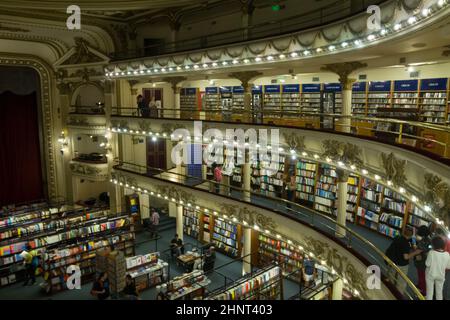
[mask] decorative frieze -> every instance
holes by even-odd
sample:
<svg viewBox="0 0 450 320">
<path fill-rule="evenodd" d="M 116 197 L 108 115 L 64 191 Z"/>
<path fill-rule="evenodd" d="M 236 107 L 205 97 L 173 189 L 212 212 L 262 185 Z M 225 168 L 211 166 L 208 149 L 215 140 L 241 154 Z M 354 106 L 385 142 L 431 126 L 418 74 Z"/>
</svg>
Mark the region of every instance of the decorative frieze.
<svg viewBox="0 0 450 320">
<path fill-rule="evenodd" d="M 322 142 L 324 151 L 323 156 L 325 158 L 327 157 L 335 161 L 340 161 L 345 164 L 349 164 L 354 165 L 357 167 L 361 167 L 363 165 L 363 161 L 361 159 L 361 148 L 353 144 L 342 142 L 335 140 L 326 140 Z"/>
<path fill-rule="evenodd" d="M 386 175 L 387 179 L 393 182 L 398 186 L 406 184 L 407 178 L 405 172 L 406 160 L 397 159 L 393 152 L 389 154 L 389 155 L 385 153 L 381 153 L 382 166 L 385 170 Z"/>
<path fill-rule="evenodd" d="M 73 175 L 79 176 L 90 180 L 97 181 L 103 181 L 107 180 L 109 174 L 108 171 L 108 163 L 100 164 L 94 164 L 75 161 L 70 161 L 70 168 Z"/>
<path fill-rule="evenodd" d="M 438 176 L 430 173 L 426 173 L 424 178 L 425 182 L 425 201 L 430 204 L 431 210 L 435 215 L 444 221 L 446 225 L 449 225 L 450 219 L 450 185 L 444 181 Z"/>
</svg>

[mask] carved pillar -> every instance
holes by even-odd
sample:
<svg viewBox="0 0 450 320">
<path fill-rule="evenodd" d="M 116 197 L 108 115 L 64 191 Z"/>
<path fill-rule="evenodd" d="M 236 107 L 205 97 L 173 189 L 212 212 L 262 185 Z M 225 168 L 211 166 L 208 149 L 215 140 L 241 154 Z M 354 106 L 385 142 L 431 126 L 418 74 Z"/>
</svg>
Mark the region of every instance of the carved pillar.
<svg viewBox="0 0 450 320">
<path fill-rule="evenodd" d="M 74 202 L 74 195 L 73 182 L 72 173 L 70 167 L 70 162 L 72 158 L 72 152 L 73 148 L 72 143 L 73 139 L 70 137 L 68 132 L 64 128 L 67 124 L 68 119 L 68 115 L 70 111 L 70 107 L 71 103 L 70 99 L 72 90 L 72 87 L 70 83 L 61 83 L 57 85 L 59 92 L 59 103 L 62 117 L 61 126 L 58 131 L 60 132 L 64 131 L 66 138 L 69 142 L 65 150 L 60 153 L 61 159 L 60 164 L 56 163 L 56 168 L 60 167 L 60 174 L 56 174 L 54 178 L 58 181 L 58 185 L 64 186 L 60 191 L 59 196 L 63 196 L 70 202 Z"/>
<path fill-rule="evenodd" d="M 325 71 L 336 73 L 339 77 L 339 81 L 342 86 L 342 117 L 339 122 L 338 131 L 349 133 L 351 132 L 351 104 L 352 86 L 356 79 L 349 78 L 350 74 L 357 70 L 362 68 L 367 67 L 367 64 L 359 62 L 346 62 L 344 63 L 328 64 L 321 68 L 324 72 Z"/>
<path fill-rule="evenodd" d="M 244 88 L 244 114 L 242 117 L 242 121 L 248 123 L 252 122 L 252 112 L 251 108 L 252 90 L 252 84 L 250 81 L 255 78 L 262 75 L 262 73 L 257 71 L 245 71 L 243 72 L 237 72 L 229 74 L 229 77 L 238 79 L 241 83 Z"/>
<path fill-rule="evenodd" d="M 176 232 L 181 240 L 183 240 L 183 206 L 181 205 L 177 205 L 176 224 Z"/>
<path fill-rule="evenodd" d="M 251 38 L 251 32 L 249 28 L 250 27 L 252 26 L 252 21 L 253 13 L 255 8 L 253 4 L 253 0 L 240 0 L 241 4 L 242 17 L 241 18 L 242 23 L 242 27 L 244 30 L 243 36 L 242 40 L 246 40 L 250 38 Z"/>
<path fill-rule="evenodd" d="M 346 225 L 347 207 L 348 195 L 347 191 L 348 187 L 348 183 L 349 173 L 341 169 L 337 169 L 337 210 L 337 216 L 336 221 L 341 225 Z M 347 231 L 343 228 L 338 226 L 336 229 L 336 237 L 345 237 Z"/>
<path fill-rule="evenodd" d="M 167 16 L 167 17 L 169 21 L 169 25 L 171 30 L 171 34 L 170 41 L 172 43 L 172 47 L 168 49 L 173 52 L 177 50 L 177 45 L 178 33 L 181 26 L 180 18 L 175 12 L 171 11 L 170 11 Z"/>
<path fill-rule="evenodd" d="M 181 116 L 181 112 L 179 111 L 181 107 L 180 104 L 180 92 L 181 88 L 177 85 L 188 79 L 185 77 L 167 77 L 169 78 L 164 78 L 163 81 L 171 84 L 173 92 L 174 92 L 174 104 L 171 108 L 176 110 L 172 110 L 168 113 L 164 112 L 164 117 L 180 118 Z"/>
<path fill-rule="evenodd" d="M 243 189 L 245 190 L 243 196 L 243 200 L 247 202 L 251 202 L 251 195 L 250 191 L 251 189 L 251 167 L 248 151 L 246 151 L 246 160 L 244 164 L 243 165 L 242 176 L 243 174 Z"/>
<path fill-rule="evenodd" d="M 243 227 L 243 232 L 244 240 L 242 254 L 243 259 L 242 270 L 242 274 L 244 275 L 250 273 L 252 268 L 251 267 L 251 257 L 252 249 L 251 245 L 252 241 L 251 240 L 252 232 L 251 228 L 245 227 Z"/>
<path fill-rule="evenodd" d="M 332 288 L 332 300 L 342 300 L 343 288 L 343 280 L 340 278 L 339 278 L 333 283 Z"/>
</svg>

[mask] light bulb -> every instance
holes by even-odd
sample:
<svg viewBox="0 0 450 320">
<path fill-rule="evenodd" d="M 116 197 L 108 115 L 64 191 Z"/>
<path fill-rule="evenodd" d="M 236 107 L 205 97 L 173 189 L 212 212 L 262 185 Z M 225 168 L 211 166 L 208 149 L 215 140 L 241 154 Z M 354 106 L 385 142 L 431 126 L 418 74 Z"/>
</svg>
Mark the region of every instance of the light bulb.
<svg viewBox="0 0 450 320">
<path fill-rule="evenodd" d="M 348 45 L 348 43 L 346 42 L 344 42 L 341 44 L 343 48 L 346 48 Z"/>
</svg>

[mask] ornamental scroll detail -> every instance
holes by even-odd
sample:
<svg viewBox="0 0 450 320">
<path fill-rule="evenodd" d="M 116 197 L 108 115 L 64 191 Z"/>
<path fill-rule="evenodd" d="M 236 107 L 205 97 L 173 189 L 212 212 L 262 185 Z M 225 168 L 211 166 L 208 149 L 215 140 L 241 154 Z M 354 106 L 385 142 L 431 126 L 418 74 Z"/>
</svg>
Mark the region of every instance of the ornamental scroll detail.
<svg viewBox="0 0 450 320">
<path fill-rule="evenodd" d="M 443 179 L 439 177 L 428 172 L 425 176 L 425 201 L 430 204 L 435 215 L 444 221 L 447 226 L 449 225 L 450 221 L 450 185 L 442 180 Z"/>
<path fill-rule="evenodd" d="M 250 210 L 244 207 L 238 207 L 235 205 L 221 203 L 220 208 L 220 212 L 225 214 L 231 218 L 235 218 L 240 221 L 246 221 L 250 226 L 256 225 L 263 229 L 269 229 L 276 230 L 277 226 L 276 222 L 271 218 L 264 215 L 256 211 Z"/>
<path fill-rule="evenodd" d="M 364 164 L 360 157 L 361 152 L 361 148 L 353 144 L 341 142 L 336 140 L 324 140 L 323 143 L 323 148 L 324 150 L 323 157 L 328 157 L 336 161 L 343 161 L 341 162 L 352 164 L 358 167 L 360 167 Z"/>
<path fill-rule="evenodd" d="M 302 243 L 306 250 L 312 252 L 319 260 L 323 260 L 336 271 L 336 273 L 347 280 L 351 288 L 358 290 L 363 299 L 369 299 L 369 296 L 366 291 L 367 289 L 365 276 L 362 272 L 358 272 L 355 266 L 349 262 L 348 258 L 339 254 L 338 250 L 334 248 L 331 248 L 329 244 L 313 238 L 314 237 L 307 236 L 304 243 Z"/>
<path fill-rule="evenodd" d="M 162 185 L 158 185 L 154 188 L 156 188 L 156 192 L 165 195 L 171 199 L 175 199 L 178 201 L 182 201 L 185 203 L 189 203 L 194 204 L 196 203 L 196 199 L 192 194 L 179 189 L 174 187 L 166 186 Z"/>
<path fill-rule="evenodd" d="M 283 132 L 282 135 L 287 146 L 288 144 L 289 148 L 296 150 L 304 150 L 305 148 L 305 142 L 304 144 L 305 138 L 306 137 L 298 135 L 286 132 Z"/>
<path fill-rule="evenodd" d="M 382 164 L 386 174 L 387 179 L 393 182 L 397 185 L 401 185 L 405 183 L 407 179 L 405 172 L 406 160 L 401 160 L 397 159 L 393 152 L 389 154 L 389 155 L 385 153 L 381 153 Z"/>
</svg>

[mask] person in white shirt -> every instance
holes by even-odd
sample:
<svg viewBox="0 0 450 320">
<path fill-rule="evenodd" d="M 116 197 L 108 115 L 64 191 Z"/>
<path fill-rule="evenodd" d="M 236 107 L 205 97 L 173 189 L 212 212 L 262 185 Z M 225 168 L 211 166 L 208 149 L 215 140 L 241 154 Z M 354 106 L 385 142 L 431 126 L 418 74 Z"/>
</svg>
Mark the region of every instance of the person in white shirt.
<svg viewBox="0 0 450 320">
<path fill-rule="evenodd" d="M 444 240 L 440 237 L 436 237 L 432 239 L 432 244 L 433 250 L 429 251 L 426 261 L 426 300 L 433 300 L 434 289 L 436 288 L 436 300 L 443 300 L 443 287 L 445 279 L 445 275 L 446 269 L 450 268 L 450 257 L 449 253 L 445 251 L 445 244 Z"/>
<path fill-rule="evenodd" d="M 158 234 L 158 227 L 160 219 L 160 217 L 159 213 L 155 210 L 152 212 L 151 219 L 151 224 L 152 222 L 151 229 L 151 236 L 152 238 L 157 236 Z"/>
</svg>

